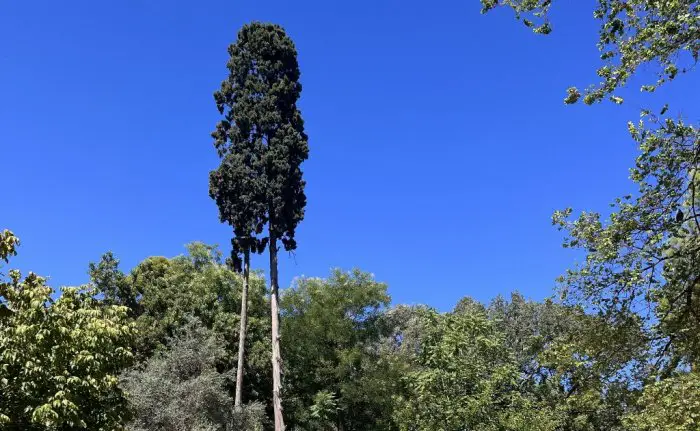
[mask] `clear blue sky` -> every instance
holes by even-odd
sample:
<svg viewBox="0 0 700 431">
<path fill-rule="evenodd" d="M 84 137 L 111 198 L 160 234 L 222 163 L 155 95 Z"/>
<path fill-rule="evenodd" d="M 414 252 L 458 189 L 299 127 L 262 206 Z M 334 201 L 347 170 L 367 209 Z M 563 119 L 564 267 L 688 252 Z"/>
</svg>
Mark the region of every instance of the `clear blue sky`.
<svg viewBox="0 0 700 431">
<path fill-rule="evenodd" d="M 482 17 L 477 0 L 448 0 L 440 2 L 358 0 L 349 2 L 321 1 L 30 1 L 9 0 L 0 5 L 0 158 L 2 177 L 0 227 L 12 229 L 24 242 L 13 266 L 50 276 L 52 286 L 87 282 L 87 263 L 112 249 L 127 270 L 148 255 L 178 255 L 187 241 L 198 240 L 220 244 L 228 252 L 229 230 L 218 223 L 216 206 L 208 196 L 207 173 L 218 164 L 209 134 L 219 118 L 211 95 L 226 74 L 227 49 L 241 25 L 254 19 L 282 24 L 297 44 L 304 88 L 300 104 L 310 139 L 311 156 L 304 166 L 308 198 L 307 217 L 298 230 L 299 247 L 295 258 L 282 256 L 281 273 L 285 286 L 297 275 L 326 276 L 332 267 L 365 269 L 389 284 L 395 303 L 427 303 L 446 310 L 465 294 L 483 301 L 515 289 L 538 300 L 551 294 L 555 278 L 574 262 L 576 254 L 560 247 L 561 235 L 549 225 L 552 211 L 570 205 L 578 209 L 603 209 L 616 196 L 631 191 L 627 177 L 635 152 L 626 130 L 626 120 L 637 119 L 640 106 L 670 105 L 696 120 L 700 80 L 690 75 L 650 98 L 630 87 L 625 105 L 564 106 L 562 100 L 569 85 L 585 86 L 595 80 L 597 26 L 592 17 L 593 1 L 560 2 L 554 13 L 555 32 L 548 37 L 533 36 L 505 10 Z M 268 260 L 257 257 L 253 266 L 264 268 Z"/>
</svg>

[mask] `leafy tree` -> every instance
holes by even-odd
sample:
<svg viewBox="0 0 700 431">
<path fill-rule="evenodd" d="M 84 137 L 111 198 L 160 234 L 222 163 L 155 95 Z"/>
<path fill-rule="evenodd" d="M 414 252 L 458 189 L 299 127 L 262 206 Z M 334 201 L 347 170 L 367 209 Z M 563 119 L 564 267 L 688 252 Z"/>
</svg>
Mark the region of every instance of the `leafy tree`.
<svg viewBox="0 0 700 431">
<path fill-rule="evenodd" d="M 584 249 L 587 253 L 586 261 L 561 278 L 561 294 L 567 302 L 587 305 L 614 325 L 641 316 L 651 333 L 651 341 L 659 347 L 653 349 L 657 368 L 667 365 L 671 371 L 681 363 L 696 363 L 698 359 L 698 307 L 700 291 L 698 267 L 700 256 L 698 200 L 700 182 L 696 177 L 700 133 L 692 126 L 666 119 L 655 129 L 644 128 L 644 124 L 630 125 L 631 134 L 638 143 L 641 153 L 632 172 L 632 178 L 639 186 L 637 197 L 627 196 L 616 200 L 608 222 L 602 222 L 600 213 L 584 213 L 574 221 L 569 219 L 570 209 L 554 213 L 554 223 L 569 233 L 564 246 Z"/>
<path fill-rule="evenodd" d="M 0 282 L 0 429 L 15 430 L 47 430 L 70 429 L 107 430 L 120 429 L 128 416 L 124 395 L 118 385 L 118 375 L 132 360 L 130 346 L 134 332 L 133 325 L 128 322 L 126 307 L 104 304 L 94 297 L 94 289 L 64 288 L 56 300 L 53 290 L 45 284 L 45 280 L 31 272 L 24 280 L 18 270 L 10 270 L 8 280 Z M 7 261 L 9 256 L 14 254 L 18 242 L 11 232 L 5 230 L 0 236 L 0 259 Z"/>
<path fill-rule="evenodd" d="M 501 296 L 496 297 L 488 306 L 485 311 L 489 319 L 504 336 L 506 344 L 512 352 L 521 372 L 526 376 L 541 373 L 539 359 L 541 353 L 550 349 L 556 341 L 573 335 L 580 336 L 583 325 L 581 319 L 583 312 L 579 309 L 572 307 L 567 307 L 549 300 L 542 302 L 528 300 L 519 293 L 514 291 L 508 301 Z"/>
<path fill-rule="evenodd" d="M 518 370 L 504 343 L 503 337 L 482 313 L 439 314 L 435 312 L 429 312 L 424 315 L 425 334 L 415 358 L 415 368 L 403 378 L 409 393 L 396 397 L 397 406 L 394 416 L 400 430 L 436 430 L 455 431 L 467 429 L 490 430 L 556 430 L 558 423 L 557 418 L 550 412 L 541 408 L 533 400 L 519 393 Z"/>
<path fill-rule="evenodd" d="M 696 0 L 598 0 L 593 16 L 601 22 L 598 45 L 604 65 L 597 69 L 597 74 L 603 80 L 585 91 L 584 103 L 591 104 L 599 101 L 607 96 L 616 103 L 622 103 L 622 98 L 613 93 L 624 85 L 637 71 L 647 65 L 657 66 L 658 80 L 642 86 L 643 91 L 653 92 L 658 86 L 675 79 L 678 75 L 692 69 L 700 53 L 700 2 Z M 552 0 L 481 0 L 482 14 L 499 6 L 510 7 L 516 12 L 516 16 L 537 33 L 549 34 L 552 28 L 548 18 L 548 13 L 552 4 Z M 575 103 L 581 95 L 577 88 L 568 88 L 566 103 Z"/>
<path fill-rule="evenodd" d="M 219 110 L 224 117 L 213 134 L 215 145 L 224 160 L 221 168 L 210 176 L 211 194 L 217 199 L 223 220 L 233 223 L 236 237 L 247 240 L 253 234 L 260 234 L 266 222 L 269 236 L 253 241 L 260 251 L 268 245 L 270 254 L 270 297 L 272 336 L 273 402 L 276 430 L 284 429 L 281 398 L 281 365 L 278 298 L 279 294 L 277 264 L 278 242 L 288 251 L 296 249 L 295 228 L 303 218 L 306 200 L 300 164 L 308 158 L 308 145 L 301 114 L 296 104 L 301 92 L 300 76 L 295 45 L 280 26 L 255 22 L 244 26 L 239 32 L 237 41 L 229 47 L 228 76 L 214 96 Z M 250 250 L 251 244 L 234 240 L 234 256 L 239 249 Z M 242 193 L 239 197 L 231 196 L 233 190 Z"/>
<path fill-rule="evenodd" d="M 241 276 L 221 261 L 221 253 L 213 246 L 196 242 L 187 245 L 188 254 L 170 258 L 156 256 L 146 258 L 130 271 L 124 280 L 130 291 L 139 292 L 136 302 L 135 324 L 138 330 L 135 352 L 140 363 L 146 361 L 159 351 L 167 348 L 169 342 L 188 321 L 188 316 L 193 316 L 225 341 L 225 355 L 219 365 L 219 371 L 228 373 L 236 367 L 235 359 L 239 344 L 237 328 L 240 320 L 237 311 L 243 281 Z M 249 306 L 249 331 L 251 336 L 246 338 L 245 349 L 250 352 L 245 371 L 249 377 L 243 389 L 245 395 L 262 401 L 266 400 L 270 380 L 269 371 L 269 339 L 266 335 L 270 330 L 268 305 L 265 299 L 266 290 L 264 280 L 259 274 L 253 274 L 250 279 Z"/>
<path fill-rule="evenodd" d="M 189 254 L 168 259 L 156 257 L 146 259 L 131 272 L 130 277 L 143 293 L 141 301 L 143 312 L 136 321 L 147 343 L 144 350 L 151 352 L 167 344 L 167 339 L 173 337 L 178 328 L 184 324 L 188 315 L 194 316 L 224 339 L 226 344 L 226 356 L 223 367 L 229 369 L 235 366 L 235 359 L 239 342 L 236 329 L 239 325 L 238 305 L 241 300 L 242 276 L 221 263 L 218 251 L 201 243 L 195 243 L 188 246 Z M 264 334 L 269 333 L 270 326 L 265 297 L 266 290 L 263 278 L 254 273 L 250 279 L 248 327 L 251 337 L 247 337 L 245 349 L 250 352 L 244 373 L 249 377 L 243 389 L 246 396 L 259 398 L 269 383 L 269 360 L 265 358 L 270 345 Z"/>
<path fill-rule="evenodd" d="M 337 423 L 338 423 L 337 417 L 339 409 L 335 394 L 327 390 L 323 390 L 315 394 L 313 404 L 310 408 L 310 419 L 308 424 L 310 429 L 338 429 Z"/>
<path fill-rule="evenodd" d="M 567 303 L 579 305 L 598 315 L 606 336 L 597 337 L 598 353 L 612 357 L 622 350 L 620 341 L 640 327 L 646 338 L 645 354 L 625 377 L 638 386 L 645 385 L 641 400 L 627 412 L 628 424 L 647 428 L 662 424 L 657 415 L 661 406 L 690 405 L 682 390 L 673 391 L 668 388 L 683 387 L 695 378 L 687 372 L 696 369 L 700 352 L 699 317 L 700 275 L 698 271 L 700 219 L 698 213 L 698 155 L 700 151 L 700 135 L 696 125 L 663 117 L 669 106 L 664 106 L 658 119 L 644 110 L 639 124 L 629 123 L 629 131 L 641 150 L 630 176 L 638 187 L 638 193 L 615 199 L 611 213 L 606 221 L 598 212 L 586 212 L 571 220 L 572 209 L 555 212 L 553 223 L 568 233 L 564 246 L 582 249 L 586 252 L 586 259 L 560 279 L 560 293 Z M 642 90 L 654 91 L 657 86 L 670 81 L 696 63 L 700 49 L 700 3 L 695 0 L 599 0 L 595 15 L 602 22 L 599 45 L 605 65 L 597 71 L 603 82 L 588 90 L 584 102 L 591 104 L 608 95 L 614 102 L 623 102 L 613 93 L 645 65 L 656 64 L 659 77 L 656 82 L 642 86 Z M 502 2 L 483 0 L 484 12 L 502 4 L 514 8 L 518 14 L 532 14 L 541 19 L 535 30 L 547 33 L 550 28 L 546 17 L 551 1 L 506 0 Z M 578 89 L 570 88 L 566 103 L 576 102 L 580 95 Z M 666 425 L 683 429 L 683 424 L 670 420 Z"/>
<path fill-rule="evenodd" d="M 5 229 L 0 234 L 0 259 L 8 263 L 10 257 L 16 255 L 16 247 L 19 243 L 19 239 L 9 230 Z"/>
<path fill-rule="evenodd" d="M 639 402 L 644 408 L 625 417 L 625 421 L 628 430 L 639 431 L 693 431 L 700 428 L 700 377 L 696 371 L 692 373 L 684 373 L 665 379 L 652 382 L 645 386 Z"/>
<path fill-rule="evenodd" d="M 398 378 L 377 347 L 384 332 L 380 320 L 383 310 L 389 303 L 385 285 L 375 281 L 371 275 L 357 270 L 347 273 L 336 269 L 328 279 L 308 278 L 299 280 L 293 288 L 283 292 L 281 304 L 285 337 L 282 346 L 287 363 L 286 380 L 289 384 L 285 404 L 289 426 L 293 429 L 305 429 L 381 430 L 390 428 L 391 397 L 396 390 Z"/>
<path fill-rule="evenodd" d="M 575 314 L 571 318 L 575 332 L 568 332 L 556 338 L 536 357 L 532 369 L 537 373 L 527 375 L 522 388 L 544 404 L 558 412 L 564 430 L 622 430 L 621 417 L 635 401 L 639 380 L 635 379 L 644 358 L 645 339 L 638 326 L 616 327 L 595 316 Z"/>
<path fill-rule="evenodd" d="M 466 296 L 459 300 L 452 311 L 456 314 L 475 314 L 473 313 L 482 314 L 486 314 L 486 308 L 483 304 L 476 300 L 468 296 Z"/>
<path fill-rule="evenodd" d="M 529 301 L 516 292 L 507 300 L 499 296 L 484 309 L 480 304 L 468 298 L 461 300 L 455 309 L 455 314 L 468 313 L 488 316 L 489 321 L 504 338 L 504 342 L 517 368 L 519 377 L 518 392 L 536 405 L 549 411 L 560 430 L 623 430 L 622 416 L 628 412 L 628 406 L 633 405 L 638 394 L 636 390 L 641 381 L 631 378 L 637 372 L 645 358 L 646 337 L 638 321 L 627 321 L 627 326 L 612 326 L 606 321 L 594 315 L 586 315 L 580 307 L 559 304 L 549 299 L 543 302 Z M 472 304 L 465 312 L 465 304 Z"/>
<path fill-rule="evenodd" d="M 141 366 L 123 374 L 123 385 L 128 393 L 135 417 L 129 428 L 136 431 L 172 431 L 209 430 L 213 431 L 242 430 L 262 430 L 264 409 L 253 404 L 244 411 L 232 408 L 230 396 L 226 389 L 228 379 L 233 376 L 217 372 L 217 365 L 226 357 L 225 344 L 219 335 L 205 328 L 196 318 L 188 318 L 187 323 L 176 331 L 176 336 L 168 344 L 167 349 L 160 351 Z"/>
<path fill-rule="evenodd" d="M 422 341 L 426 338 L 430 327 L 425 323 L 435 310 L 427 306 L 421 305 L 408 306 L 404 305 L 398 305 L 387 309 L 382 314 L 379 321 L 382 335 L 379 342 L 379 349 L 382 354 L 397 356 L 399 361 L 413 361 L 420 351 Z M 483 313 L 484 307 L 469 297 L 468 302 L 477 306 L 477 310 Z M 455 308 L 461 311 L 454 314 L 461 314 L 464 309 L 460 308 L 461 300 Z"/>
<path fill-rule="evenodd" d="M 505 337 L 505 343 L 516 362 L 520 375 L 520 392 L 554 412 L 560 424 L 560 428 L 566 430 L 622 430 L 621 417 L 636 397 L 635 387 L 640 382 L 629 377 L 645 358 L 646 339 L 644 333 L 634 321 L 628 322 L 628 327 L 611 327 L 604 319 L 585 314 L 581 308 L 556 303 L 549 299 L 543 302 L 528 301 L 517 293 L 513 293 L 509 302 L 499 296 L 488 305 L 487 312 L 490 320 Z"/>
<path fill-rule="evenodd" d="M 571 210 L 556 212 L 553 223 L 568 232 L 565 247 L 582 248 L 586 253 L 586 260 L 560 279 L 560 293 L 567 303 L 580 304 L 595 312 L 607 324 L 600 327 L 607 335 L 598 337 L 599 351 L 611 356 L 625 350 L 619 334 L 639 325 L 645 333 L 644 346 L 645 353 L 634 373 L 627 377 L 649 386 L 634 409 L 626 414 L 631 418 L 629 423 L 649 425 L 659 404 L 650 403 L 650 397 L 660 395 L 667 406 L 688 402 L 681 391 L 666 390 L 684 381 L 687 370 L 696 368 L 700 357 L 699 315 L 700 291 L 698 224 L 698 181 L 696 177 L 700 136 L 697 129 L 680 121 L 663 120 L 648 127 L 642 122 L 630 125 L 630 131 L 641 151 L 631 175 L 639 188 L 637 195 L 617 198 L 607 222 L 596 212 L 584 213 L 574 220 L 570 219 Z M 680 375 L 667 384 L 661 382 L 671 375 Z"/>
<path fill-rule="evenodd" d="M 128 307 L 132 316 L 138 315 L 138 293 L 134 291 L 125 274 L 119 270 L 119 260 L 114 256 L 112 252 L 108 252 L 103 255 L 98 263 L 89 263 L 89 273 L 91 281 L 97 290 L 103 294 L 105 303 L 113 305 L 120 305 Z"/>
</svg>

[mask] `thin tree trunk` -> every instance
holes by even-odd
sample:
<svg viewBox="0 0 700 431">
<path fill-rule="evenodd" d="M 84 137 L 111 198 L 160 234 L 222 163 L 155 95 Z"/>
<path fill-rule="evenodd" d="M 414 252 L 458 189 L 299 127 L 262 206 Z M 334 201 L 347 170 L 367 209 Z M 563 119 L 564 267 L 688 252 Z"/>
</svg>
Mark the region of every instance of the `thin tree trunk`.
<svg viewBox="0 0 700 431">
<path fill-rule="evenodd" d="M 249 281 L 250 259 L 250 252 L 248 248 L 244 252 L 243 283 L 241 303 L 238 358 L 236 381 L 235 404 L 236 409 L 240 407 L 242 403 L 242 394 L 244 370 L 245 345 L 247 330 L 247 315 L 248 299 Z"/>
<path fill-rule="evenodd" d="M 275 431 L 284 431 L 285 427 L 283 418 L 281 400 L 281 359 L 280 342 L 278 292 L 279 294 L 277 264 L 277 245 L 275 236 L 271 232 L 269 249 L 270 251 L 270 279 L 271 289 L 270 293 L 272 332 L 272 358 L 273 380 L 273 404 L 275 427 Z M 269 230 L 272 231 L 272 225 Z"/>
</svg>

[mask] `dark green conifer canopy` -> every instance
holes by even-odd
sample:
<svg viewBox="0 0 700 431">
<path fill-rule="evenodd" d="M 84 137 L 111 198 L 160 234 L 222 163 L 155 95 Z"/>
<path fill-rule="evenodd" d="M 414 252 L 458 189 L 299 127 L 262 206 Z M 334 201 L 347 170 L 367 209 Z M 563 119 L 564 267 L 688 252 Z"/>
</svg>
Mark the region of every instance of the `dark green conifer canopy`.
<svg viewBox="0 0 700 431">
<path fill-rule="evenodd" d="M 296 104 L 301 92 L 296 47 L 281 26 L 254 22 L 243 27 L 238 34 L 238 40 L 229 47 L 228 76 L 214 95 L 217 106 L 223 117 L 212 134 L 215 146 L 222 160 L 221 165 L 210 173 L 210 196 L 217 201 L 221 221 L 230 224 L 234 229 L 233 250 L 234 267 L 240 266 L 240 253 L 245 250 L 262 253 L 270 238 L 261 236 L 265 225 L 269 226 L 271 236 L 282 241 L 286 250 L 296 249 L 295 229 L 304 216 L 306 198 L 300 164 L 308 158 L 308 143 L 301 114 Z"/>
</svg>

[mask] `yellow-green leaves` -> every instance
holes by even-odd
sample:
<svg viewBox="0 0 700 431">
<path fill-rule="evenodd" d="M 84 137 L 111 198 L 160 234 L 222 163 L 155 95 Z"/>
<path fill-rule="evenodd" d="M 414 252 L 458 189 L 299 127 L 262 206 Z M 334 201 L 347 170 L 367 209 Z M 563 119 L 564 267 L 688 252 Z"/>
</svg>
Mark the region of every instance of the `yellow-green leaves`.
<svg viewBox="0 0 700 431">
<path fill-rule="evenodd" d="M 534 33 L 541 34 L 547 34 L 551 33 L 552 29 L 547 17 L 552 0 L 481 0 L 482 9 L 480 13 L 485 13 L 499 6 L 505 6 L 510 7 L 515 11 L 517 20 L 522 20 L 526 27 L 531 28 Z M 522 16 L 529 16 L 533 19 L 524 18 Z"/>
<path fill-rule="evenodd" d="M 601 60 L 605 63 L 596 72 L 603 80 L 585 91 L 584 103 L 591 104 L 607 98 L 619 105 L 624 100 L 616 93 L 643 66 L 654 66 L 658 76 L 655 82 L 642 85 L 642 90 L 650 92 L 689 70 L 697 63 L 700 50 L 700 0 L 598 0 L 593 18 L 601 21 L 600 26 L 598 47 L 602 53 Z M 551 32 L 548 16 L 552 0 L 481 0 L 483 13 L 500 6 L 511 7 L 516 13 L 516 17 L 523 20 L 537 34 L 547 34 Z M 580 99 L 569 90 L 564 103 L 575 103 Z"/>
<path fill-rule="evenodd" d="M 645 407 L 641 410 L 635 411 L 627 415 L 624 420 L 628 430 L 633 431 L 695 431 L 700 429 L 700 376 L 696 371 L 691 373 L 683 374 L 650 383 L 644 388 L 639 404 Z"/>
<path fill-rule="evenodd" d="M 580 91 L 575 87 L 571 87 L 567 89 L 567 95 L 563 101 L 567 104 L 572 104 L 577 102 L 581 95 Z"/>
<path fill-rule="evenodd" d="M 402 378 L 407 390 L 396 398 L 395 420 L 400 430 L 434 430 L 457 431 L 469 429 L 495 431 L 554 430 L 556 423 L 554 416 L 520 391 L 518 367 L 504 342 L 504 336 L 487 317 L 486 312 L 469 306 L 458 314 L 440 314 L 430 311 L 425 312 L 421 321 L 426 330 L 411 371 Z"/>
<path fill-rule="evenodd" d="M 45 280 L 32 273 L 23 279 L 18 271 L 11 271 L 9 281 L 0 280 L 0 304 L 9 311 L 0 320 L 0 429 L 44 430 L 69 429 L 110 430 L 119 429 L 128 415 L 125 400 L 117 386 L 117 376 L 131 361 L 130 345 L 134 334 L 133 325 L 127 321 L 126 308 L 106 305 L 95 299 L 93 291 L 67 287 L 56 300 L 53 290 L 44 284 Z M 17 244 L 16 238 L 10 244 Z"/>
<path fill-rule="evenodd" d="M 10 230 L 4 229 L 0 234 L 0 259 L 5 261 L 7 263 L 10 257 L 16 255 L 15 247 L 19 244 L 19 240 Z"/>
</svg>

